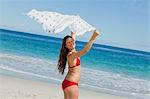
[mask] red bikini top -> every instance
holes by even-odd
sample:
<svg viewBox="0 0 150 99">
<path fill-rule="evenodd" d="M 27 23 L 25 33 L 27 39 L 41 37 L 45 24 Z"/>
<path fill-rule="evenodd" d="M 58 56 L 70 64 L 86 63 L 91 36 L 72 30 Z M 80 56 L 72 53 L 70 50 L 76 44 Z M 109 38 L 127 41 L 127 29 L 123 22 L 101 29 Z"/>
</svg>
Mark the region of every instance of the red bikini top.
<svg viewBox="0 0 150 99">
<path fill-rule="evenodd" d="M 80 58 L 78 56 L 76 59 L 76 65 L 70 67 L 68 68 L 73 68 L 77 66 L 80 66 Z"/>
<path fill-rule="evenodd" d="M 77 66 L 80 66 L 80 57 L 77 57 L 76 60 L 76 64 L 75 65 L 70 67 L 69 65 L 69 68 L 73 68 Z M 70 56 L 73 52 L 70 54 L 69 54 Z"/>
</svg>

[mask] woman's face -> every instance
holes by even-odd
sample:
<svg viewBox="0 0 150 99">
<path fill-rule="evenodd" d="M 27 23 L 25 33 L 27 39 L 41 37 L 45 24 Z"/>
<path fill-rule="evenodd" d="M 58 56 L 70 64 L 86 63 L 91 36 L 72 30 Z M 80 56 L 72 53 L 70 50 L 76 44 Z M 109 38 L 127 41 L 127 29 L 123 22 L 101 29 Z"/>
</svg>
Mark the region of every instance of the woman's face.
<svg viewBox="0 0 150 99">
<path fill-rule="evenodd" d="M 70 50 L 74 49 L 75 45 L 74 47 L 74 40 L 71 38 L 67 38 L 66 43 L 66 48 L 68 48 Z"/>
</svg>

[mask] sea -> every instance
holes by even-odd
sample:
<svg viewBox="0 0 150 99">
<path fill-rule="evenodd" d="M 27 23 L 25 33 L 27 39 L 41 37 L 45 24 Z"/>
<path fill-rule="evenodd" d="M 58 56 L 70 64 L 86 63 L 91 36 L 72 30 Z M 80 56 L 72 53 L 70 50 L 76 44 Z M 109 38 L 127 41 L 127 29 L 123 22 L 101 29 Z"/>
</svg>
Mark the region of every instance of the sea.
<svg viewBox="0 0 150 99">
<path fill-rule="evenodd" d="M 93 45 L 89 52 L 85 55 L 81 57 L 81 78 L 79 84 L 79 88 L 83 88 L 94 91 L 98 92 L 102 92 L 110 94 L 121 95 L 126 96 L 133 97 L 133 99 L 150 99 L 150 52 L 143 51 L 124 48 L 115 47 L 101 44 L 93 44 Z M 68 70 L 67 71 L 67 67 L 64 75 L 59 74 L 57 67 L 58 58 L 62 42 L 62 38 L 59 38 L 35 34 L 4 29 L 0 29 L 0 75 L 11 76 L 24 79 L 28 79 L 36 81 L 40 81 L 50 83 L 54 83 L 61 84 Z M 87 42 L 76 41 L 76 50 L 78 51 L 84 48 Z"/>
</svg>

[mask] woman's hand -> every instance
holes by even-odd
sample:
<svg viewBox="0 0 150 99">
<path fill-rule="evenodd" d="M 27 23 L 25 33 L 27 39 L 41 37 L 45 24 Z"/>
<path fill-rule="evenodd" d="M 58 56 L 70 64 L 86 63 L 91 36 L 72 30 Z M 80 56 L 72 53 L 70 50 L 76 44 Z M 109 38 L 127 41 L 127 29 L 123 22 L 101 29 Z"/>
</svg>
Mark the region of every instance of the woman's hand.
<svg viewBox="0 0 150 99">
<path fill-rule="evenodd" d="M 75 55 L 74 53 L 74 58 L 82 56 L 87 53 L 90 49 L 93 43 L 96 38 L 100 33 L 98 30 L 95 30 L 92 36 L 84 48 L 80 51 L 78 51 Z"/>
<path fill-rule="evenodd" d="M 94 30 L 94 35 L 98 36 L 100 33 L 98 29 Z"/>
<path fill-rule="evenodd" d="M 90 40 L 95 40 L 95 38 L 101 33 L 97 30 L 94 30 L 94 32 Z"/>
<path fill-rule="evenodd" d="M 71 31 L 71 35 L 75 42 L 76 38 L 76 33 L 75 33 Z"/>
</svg>

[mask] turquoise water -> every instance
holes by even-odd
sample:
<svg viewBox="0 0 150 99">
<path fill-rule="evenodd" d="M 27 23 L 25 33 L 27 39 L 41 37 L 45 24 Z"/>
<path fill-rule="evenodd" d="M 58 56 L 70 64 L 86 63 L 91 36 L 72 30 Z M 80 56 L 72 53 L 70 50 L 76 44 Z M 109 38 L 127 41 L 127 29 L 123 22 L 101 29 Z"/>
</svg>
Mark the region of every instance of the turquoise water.
<svg viewBox="0 0 150 99">
<path fill-rule="evenodd" d="M 150 92 L 148 89 L 150 82 L 150 53 L 141 51 L 118 48 L 104 45 L 94 44 L 89 52 L 85 56 L 81 57 L 81 61 L 82 71 L 80 85 L 84 87 L 88 86 L 94 89 L 106 89 L 106 91 L 113 92 L 117 91 L 119 92 L 145 95 L 150 94 Z M 59 38 L 50 37 L 20 32 L 0 29 L 0 50 L 1 56 L 0 60 L 1 70 L 1 74 L 12 74 L 16 75 L 23 74 L 27 76 L 40 77 L 44 79 L 48 79 L 50 78 L 59 82 L 65 77 L 60 75 L 56 74 L 58 56 L 59 50 L 61 46 L 61 39 Z M 84 47 L 86 43 L 77 41 L 76 44 L 76 49 L 79 50 Z"/>
</svg>

